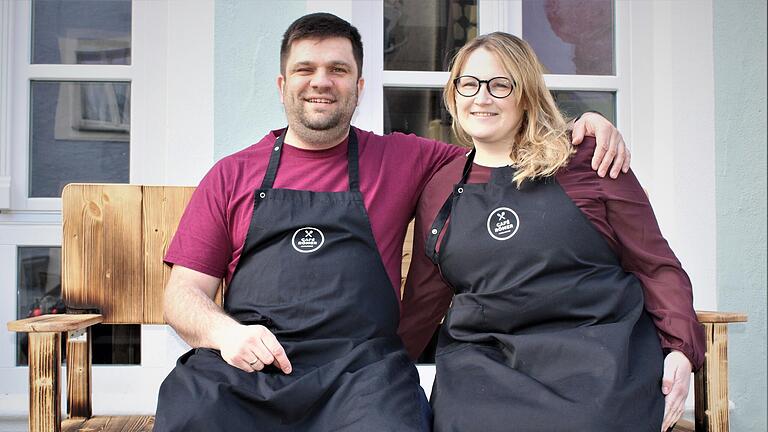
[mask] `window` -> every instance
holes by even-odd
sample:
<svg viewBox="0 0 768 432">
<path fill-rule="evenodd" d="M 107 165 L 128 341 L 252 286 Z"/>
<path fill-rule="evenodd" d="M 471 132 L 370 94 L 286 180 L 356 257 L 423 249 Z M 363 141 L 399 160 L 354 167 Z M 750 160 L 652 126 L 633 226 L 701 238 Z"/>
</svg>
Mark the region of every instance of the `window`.
<svg viewBox="0 0 768 432">
<path fill-rule="evenodd" d="M 442 102 L 442 88 L 448 76 L 449 62 L 457 50 L 478 34 L 478 0 L 423 1 L 395 0 L 384 2 L 384 32 L 383 36 L 384 72 L 385 80 L 383 96 L 384 133 L 396 131 L 410 133 L 445 141 L 457 143 L 451 131 L 451 118 Z"/>
<path fill-rule="evenodd" d="M 129 179 L 130 151 L 130 82 L 61 81 L 33 80 L 30 84 L 30 98 L 28 198 L 59 198 L 66 183 L 79 182 L 127 183 Z"/>
<path fill-rule="evenodd" d="M 14 4 L 3 12 L 15 15 L 15 49 L 12 59 L 14 73 L 12 105 L 13 150 L 11 211 L 0 220 L 25 224 L 58 222 L 59 199 L 63 186 L 71 182 L 129 182 L 132 150 L 131 129 L 132 82 L 138 75 L 133 68 L 133 25 L 134 5 L 131 0 L 100 2 L 81 0 L 34 0 Z M 63 313 L 65 308 L 61 299 L 60 246 L 31 246 L 46 240 L 28 238 L 16 242 L 16 319 L 47 313 Z M 140 364 L 140 325 L 99 325 L 93 329 L 93 362 L 105 364 Z M 25 365 L 27 361 L 26 334 L 17 335 L 16 365 Z M 10 145 L 6 140 L 0 146 Z"/>
<path fill-rule="evenodd" d="M 13 64 L 12 129 L 11 210 L 15 212 L 36 211 L 59 211 L 60 205 L 59 196 L 64 185 L 70 182 L 130 182 L 134 144 L 131 135 L 133 89 L 131 83 L 140 75 L 134 66 L 133 21 L 135 6 L 131 0 L 96 2 L 84 0 L 32 0 L 13 4 L 12 10 L 15 18 Z"/>
</svg>

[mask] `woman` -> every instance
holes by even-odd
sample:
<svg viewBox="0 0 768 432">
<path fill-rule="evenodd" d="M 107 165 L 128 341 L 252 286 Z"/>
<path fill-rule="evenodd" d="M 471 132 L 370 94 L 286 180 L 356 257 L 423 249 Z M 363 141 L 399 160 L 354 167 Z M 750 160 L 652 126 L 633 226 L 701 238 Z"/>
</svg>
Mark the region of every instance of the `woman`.
<svg viewBox="0 0 768 432">
<path fill-rule="evenodd" d="M 414 355 L 421 350 L 451 302 L 438 342 L 436 379 L 431 398 L 437 431 L 660 431 L 672 426 L 682 413 L 692 368 L 702 365 L 704 350 L 703 331 L 693 311 L 690 281 L 661 235 L 646 196 L 631 172 L 615 180 L 599 178 L 589 166 L 595 141 L 586 141 L 577 149 L 571 146 L 564 121 L 543 81 L 543 71 L 531 48 L 522 40 L 506 33 L 494 33 L 473 39 L 456 54 L 444 95 L 457 135 L 474 145 L 466 159 L 449 164 L 432 178 L 423 193 L 417 214 L 414 257 L 404 295 L 401 334 Z"/>
</svg>

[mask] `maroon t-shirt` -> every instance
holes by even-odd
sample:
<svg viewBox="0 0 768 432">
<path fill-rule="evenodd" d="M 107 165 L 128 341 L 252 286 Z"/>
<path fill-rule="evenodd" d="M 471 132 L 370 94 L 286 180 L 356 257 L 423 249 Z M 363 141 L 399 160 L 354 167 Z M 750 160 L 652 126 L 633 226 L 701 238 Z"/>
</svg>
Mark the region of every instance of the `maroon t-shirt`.
<svg viewBox="0 0 768 432">
<path fill-rule="evenodd" d="M 567 166 L 556 174 L 557 181 L 575 204 L 588 218 L 618 256 L 624 269 L 634 274 L 641 282 L 644 288 L 645 306 L 657 327 L 662 347 L 666 350 L 678 350 L 685 354 L 697 370 L 703 363 L 705 350 L 704 332 L 696 317 L 692 302 L 692 290 L 690 280 L 662 235 L 647 196 L 632 172 L 620 175 L 618 179 L 601 178 L 591 169 L 591 160 L 595 147 L 595 138 L 586 137 Z M 416 358 L 427 344 L 450 304 L 452 292 L 424 251 L 424 239 L 439 210 L 460 178 L 467 158 L 463 157 L 452 162 L 435 174 L 424 189 L 417 208 L 414 238 L 414 251 L 403 297 L 401 321 L 399 332 L 412 357 Z M 488 183 L 492 169 L 474 164 L 468 183 Z"/>
<path fill-rule="evenodd" d="M 165 257 L 166 262 L 183 266 L 230 282 L 243 248 L 253 210 L 253 194 L 261 185 L 275 141 L 282 131 L 278 130 L 270 133 L 257 143 L 217 162 L 200 183 L 187 207 Z M 417 200 L 425 184 L 435 171 L 451 160 L 463 154 L 463 150 L 447 144 L 415 136 L 398 133 L 382 136 L 356 129 L 359 146 L 360 187 L 371 224 L 373 235 L 394 290 L 399 298 L 402 246 L 408 222 L 412 217 Z M 347 141 L 326 150 L 314 151 L 297 148 L 285 143 L 274 187 L 323 192 L 336 192 L 348 190 Z"/>
</svg>

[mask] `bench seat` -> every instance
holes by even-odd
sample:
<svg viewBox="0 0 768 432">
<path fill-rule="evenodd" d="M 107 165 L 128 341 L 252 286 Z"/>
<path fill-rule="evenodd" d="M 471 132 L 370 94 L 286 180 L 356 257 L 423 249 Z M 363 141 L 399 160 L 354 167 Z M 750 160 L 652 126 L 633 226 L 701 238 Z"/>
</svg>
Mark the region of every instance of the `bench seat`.
<svg viewBox="0 0 768 432">
<path fill-rule="evenodd" d="M 88 419 L 82 418 L 74 418 L 63 420 L 61 430 L 63 432 L 151 432 L 154 424 L 154 416 L 94 416 Z"/>
</svg>

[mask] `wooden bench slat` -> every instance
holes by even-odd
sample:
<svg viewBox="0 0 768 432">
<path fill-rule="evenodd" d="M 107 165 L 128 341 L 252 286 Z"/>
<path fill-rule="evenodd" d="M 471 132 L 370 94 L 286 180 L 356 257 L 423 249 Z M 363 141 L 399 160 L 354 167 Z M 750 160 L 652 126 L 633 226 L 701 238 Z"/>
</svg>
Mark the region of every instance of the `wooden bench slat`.
<svg viewBox="0 0 768 432">
<path fill-rule="evenodd" d="M 144 270 L 144 324 L 164 324 L 163 313 L 163 298 L 164 288 L 170 276 L 170 267 L 164 264 L 163 259 L 177 228 L 182 215 L 195 189 L 194 187 L 168 186 L 143 186 L 142 212 L 143 222 L 143 246 L 145 259 Z"/>
<path fill-rule="evenodd" d="M 708 311 L 696 311 L 698 321 L 702 323 L 724 323 L 743 322 L 747 322 L 747 314 L 743 313 L 730 312 Z"/>
<path fill-rule="evenodd" d="M 61 334 L 57 332 L 47 332 L 29 334 L 29 402 L 30 406 L 29 425 L 29 432 L 59 432 L 61 416 L 60 393 L 61 395 L 60 374 L 61 352 L 60 348 Z"/>
<path fill-rule="evenodd" d="M 95 416 L 89 419 L 68 419 L 63 421 L 61 431 L 64 432 L 152 432 L 154 421 L 154 416 Z"/>
<path fill-rule="evenodd" d="M 62 244 L 62 297 L 67 305 L 98 305 L 106 323 L 141 323 L 143 316 L 143 265 L 141 203 L 142 197 L 141 186 L 135 185 L 101 184 L 68 184 L 62 192 L 63 239 Z"/>
<path fill-rule="evenodd" d="M 7 323 L 7 330 L 14 332 L 24 332 L 28 333 L 47 332 L 63 332 L 83 329 L 102 322 L 104 317 L 99 314 L 48 314 L 39 316 L 13 321 Z"/>
</svg>

